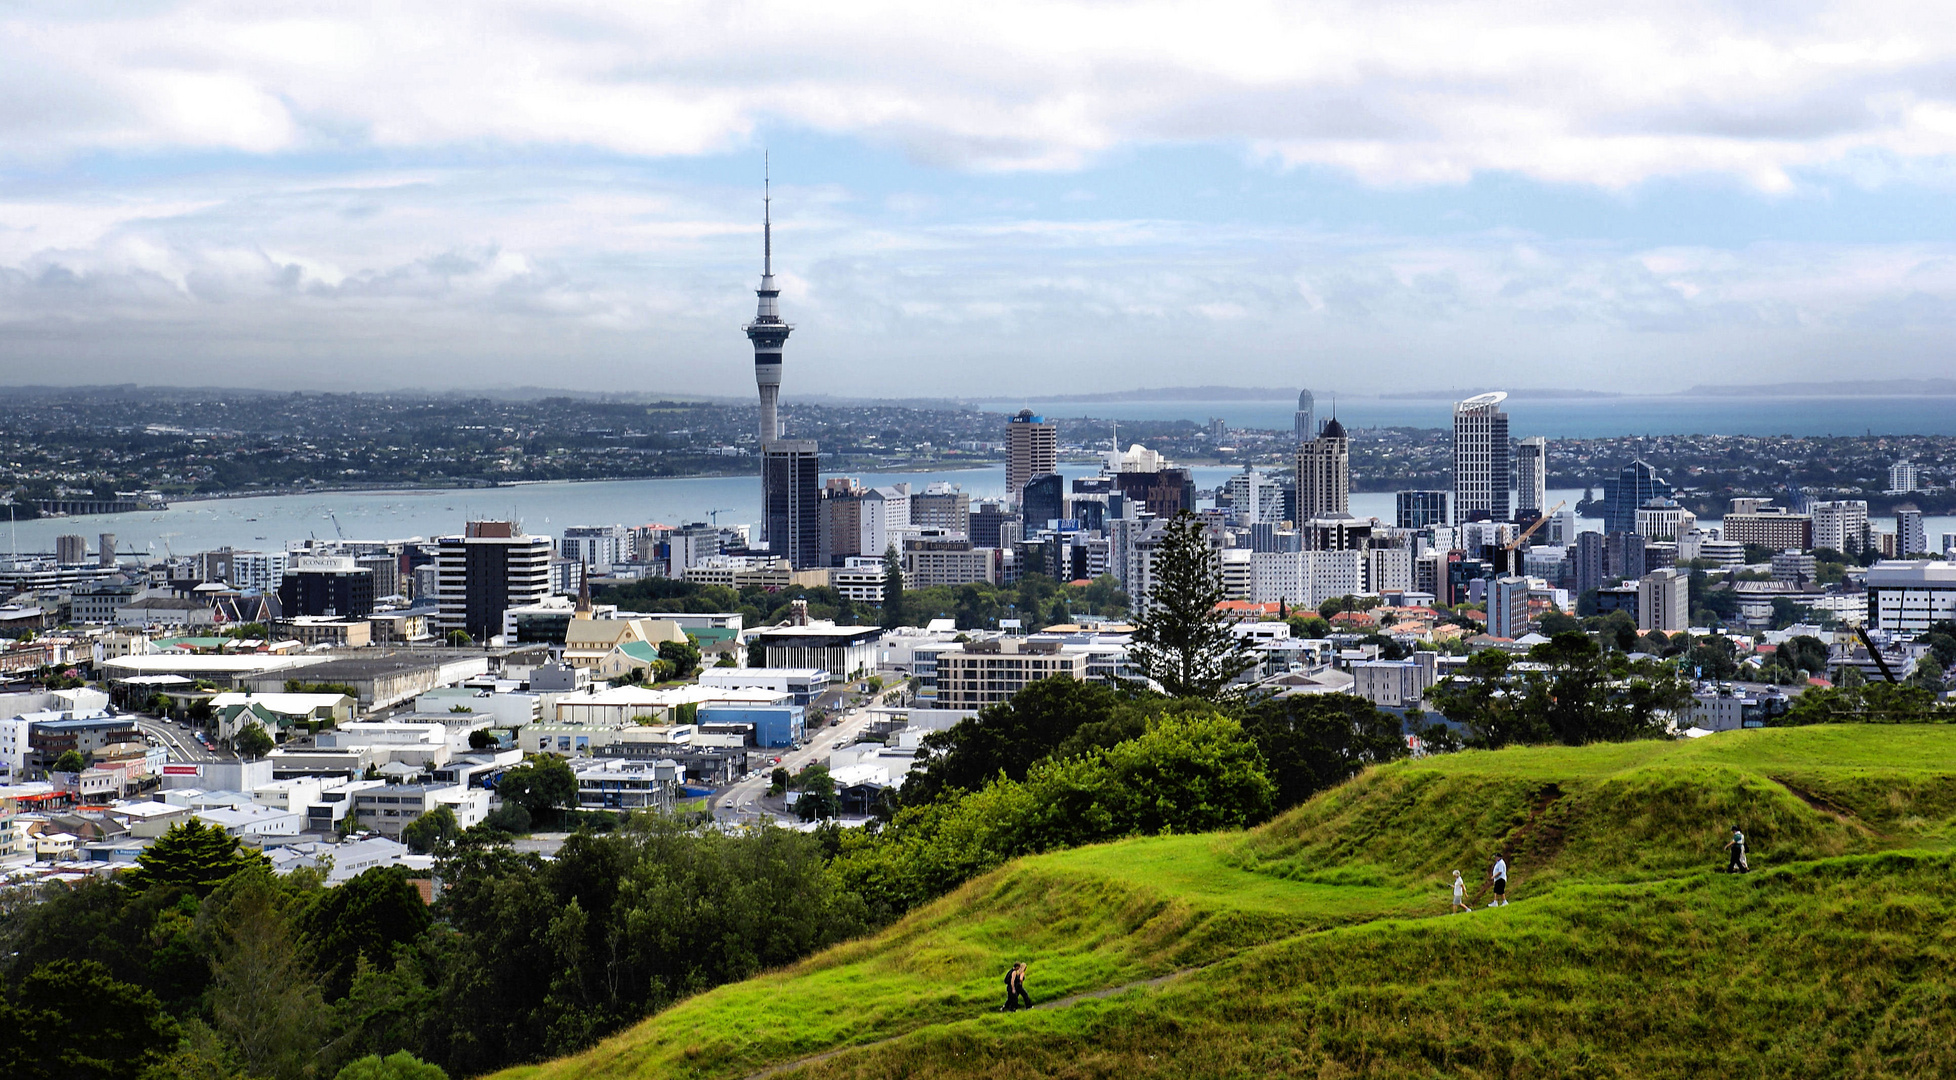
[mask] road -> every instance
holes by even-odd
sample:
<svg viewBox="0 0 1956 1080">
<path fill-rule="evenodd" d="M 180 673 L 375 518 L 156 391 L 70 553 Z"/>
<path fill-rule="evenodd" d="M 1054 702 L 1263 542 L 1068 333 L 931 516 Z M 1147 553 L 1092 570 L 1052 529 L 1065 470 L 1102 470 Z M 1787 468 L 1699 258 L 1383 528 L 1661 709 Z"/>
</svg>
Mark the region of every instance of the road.
<svg viewBox="0 0 1956 1080">
<path fill-rule="evenodd" d="M 230 760 L 230 755 L 207 750 L 189 730 L 168 722 L 140 716 L 134 717 L 140 729 L 166 747 L 171 761 L 200 763 Z"/>
<path fill-rule="evenodd" d="M 758 824 L 764 820 L 792 823 L 759 804 L 770 785 L 770 776 L 775 767 L 785 768 L 792 774 L 811 763 L 826 763 L 833 749 L 854 743 L 864 728 L 876 715 L 870 708 L 899 690 L 891 688 L 871 699 L 865 707 L 842 713 L 835 723 L 823 727 L 800 748 L 783 753 L 779 765 L 767 765 L 757 769 L 748 777 L 715 794 L 712 798 L 713 815 L 716 821 L 728 824 Z"/>
</svg>

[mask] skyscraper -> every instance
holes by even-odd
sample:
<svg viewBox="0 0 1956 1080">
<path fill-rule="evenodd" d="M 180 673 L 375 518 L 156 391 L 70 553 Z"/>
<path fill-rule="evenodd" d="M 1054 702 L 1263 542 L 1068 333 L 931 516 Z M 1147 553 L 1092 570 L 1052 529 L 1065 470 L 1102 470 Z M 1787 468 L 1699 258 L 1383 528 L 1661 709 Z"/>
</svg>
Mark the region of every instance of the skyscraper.
<svg viewBox="0 0 1956 1080">
<path fill-rule="evenodd" d="M 1921 510 L 1913 503 L 1901 503 L 1896 508 L 1896 554 L 1899 559 L 1928 552 L 1928 543 Z"/>
<path fill-rule="evenodd" d="M 1301 444 L 1309 441 L 1317 436 L 1314 417 L 1314 398 L 1310 391 L 1302 390 L 1299 395 L 1297 410 L 1294 415 L 1294 429 L 1296 441 Z"/>
<path fill-rule="evenodd" d="M 1454 511 L 1456 522 L 1480 519 L 1504 521 L 1509 519 L 1509 490 L 1510 452 L 1507 414 L 1498 407 L 1507 397 L 1506 392 L 1493 392 L 1476 396 L 1456 404 L 1454 411 L 1455 478 Z"/>
<path fill-rule="evenodd" d="M 821 498 L 818 445 L 813 440 L 776 440 L 768 444 L 763 455 L 762 470 L 764 526 L 771 554 L 788 558 L 794 570 L 822 567 Z"/>
<path fill-rule="evenodd" d="M 1317 437 L 1301 444 L 1297 452 L 1298 522 L 1300 526 L 1313 519 L 1347 515 L 1349 511 L 1349 442 L 1342 424 L 1333 416 Z"/>
<path fill-rule="evenodd" d="M 1008 422 L 1007 454 L 1007 497 L 1011 505 L 1019 505 L 1023 487 L 1034 476 L 1057 472 L 1057 427 L 1029 410 L 1022 410 Z"/>
<path fill-rule="evenodd" d="M 1603 512 L 1606 533 L 1635 532 L 1637 528 L 1636 511 L 1654 498 L 1669 498 L 1675 493 L 1672 485 L 1656 475 L 1652 466 L 1640 459 L 1622 467 L 1617 477 L 1604 479 Z"/>
<path fill-rule="evenodd" d="M 437 613 L 430 622 L 440 634 L 463 630 L 480 643 L 502 632 L 503 614 L 509 608 L 539 603 L 549 595 L 549 569 L 552 545 L 549 536 L 527 536 L 516 523 L 503 521 L 470 521 L 463 536 L 437 537 Z"/>
<path fill-rule="evenodd" d="M 1437 525 L 1447 525 L 1451 522 L 1446 511 L 1448 493 L 1443 491 L 1430 491 L 1411 490 L 1397 492 L 1395 497 L 1396 525 L 1402 529 L 1419 529 Z"/>
<path fill-rule="evenodd" d="M 760 439 L 763 449 L 781 436 L 777 416 L 777 402 L 782 372 L 782 349 L 793 327 L 780 318 L 778 307 L 779 292 L 771 273 L 771 177 L 764 188 L 764 272 L 758 292 L 757 316 L 743 328 L 754 347 L 756 377 L 760 400 Z"/>
<path fill-rule="evenodd" d="M 1546 507 L 1546 439 L 1538 436 L 1520 440 L 1516 445 L 1515 453 L 1516 493 L 1515 512 L 1518 520 L 1524 516 L 1539 517 Z"/>
</svg>

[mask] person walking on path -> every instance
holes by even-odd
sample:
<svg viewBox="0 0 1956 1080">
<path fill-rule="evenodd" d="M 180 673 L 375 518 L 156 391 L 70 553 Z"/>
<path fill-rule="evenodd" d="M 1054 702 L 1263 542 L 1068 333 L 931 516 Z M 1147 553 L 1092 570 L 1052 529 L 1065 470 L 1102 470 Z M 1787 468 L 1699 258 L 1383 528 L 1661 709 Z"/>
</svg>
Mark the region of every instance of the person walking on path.
<svg viewBox="0 0 1956 1080">
<path fill-rule="evenodd" d="M 1462 911 L 1471 912 L 1471 907 L 1466 904 L 1464 882 L 1460 871 L 1454 870 L 1452 883 L 1453 895 L 1452 905 L 1449 914 Z"/>
<path fill-rule="evenodd" d="M 1488 906 L 1506 906 L 1508 902 L 1506 898 L 1508 883 L 1508 869 L 1504 856 L 1498 856 L 1491 872 L 1491 876 L 1494 894 L 1494 898 Z"/>
<path fill-rule="evenodd" d="M 1023 985 L 1028 965 L 1022 961 L 1013 965 L 1005 974 L 1006 1001 L 999 1011 L 1008 1012 L 1021 1008 L 1032 1009 L 1032 1002 Z"/>
<path fill-rule="evenodd" d="M 1732 831 L 1732 836 L 1725 846 L 1729 854 L 1728 873 L 1741 873 L 1750 871 L 1746 856 L 1746 838 L 1736 823 Z"/>
</svg>

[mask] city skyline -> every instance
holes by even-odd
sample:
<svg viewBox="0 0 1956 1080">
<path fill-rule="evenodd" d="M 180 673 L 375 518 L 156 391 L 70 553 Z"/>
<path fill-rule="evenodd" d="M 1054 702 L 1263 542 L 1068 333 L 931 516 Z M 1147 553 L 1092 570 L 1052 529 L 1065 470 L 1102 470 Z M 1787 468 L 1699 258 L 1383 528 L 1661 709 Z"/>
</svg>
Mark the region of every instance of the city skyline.
<svg viewBox="0 0 1956 1080">
<path fill-rule="evenodd" d="M 1177 8 L 1134 8 L 1112 22 L 1080 8 L 992 9 L 951 18 L 681 6 L 645 13 L 482 7 L 468 17 L 439 12 L 293 19 L 182 3 L 96 17 L 19 10 L 3 19 L 23 108 L 0 122 L 0 384 L 170 381 L 270 387 L 658 386 L 676 393 L 734 396 L 746 380 L 724 332 L 751 276 L 753 180 L 765 147 L 784 171 L 784 223 L 798 257 L 781 293 L 811 328 L 797 337 L 804 393 L 891 396 L 1080 392 L 1109 385 L 1104 356 L 1121 355 L 1119 386 L 1172 385 L 1227 356 L 1231 383 L 1375 391 L 1459 383 L 1458 371 L 1498 361 L 1506 383 L 1622 390 L 1830 377 L 1846 359 L 1866 379 L 1936 375 L 1956 277 L 1956 233 L 1940 210 L 1953 145 L 1936 121 L 1950 94 L 1936 79 L 1956 32 L 1926 9 L 1871 15 L 1820 5 L 1758 18 L 1738 8 L 1594 9 L 1565 17 L 1445 6 L 1364 12 L 1224 10 L 1190 34 Z M 761 61 L 746 47 L 745 18 L 794 36 L 795 50 Z"/>
</svg>

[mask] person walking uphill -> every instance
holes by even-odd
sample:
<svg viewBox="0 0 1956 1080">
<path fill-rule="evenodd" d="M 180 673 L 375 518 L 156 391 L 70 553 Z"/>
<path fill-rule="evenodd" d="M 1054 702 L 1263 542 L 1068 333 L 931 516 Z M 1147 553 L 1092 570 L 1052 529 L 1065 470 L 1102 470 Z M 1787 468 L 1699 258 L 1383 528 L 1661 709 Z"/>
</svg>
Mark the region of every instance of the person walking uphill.
<svg viewBox="0 0 1956 1080">
<path fill-rule="evenodd" d="M 1006 1001 L 999 1011 L 1013 1011 L 1019 1008 L 1032 1009 L 1032 1002 L 1029 995 L 1025 989 L 1024 982 L 1028 967 L 1026 963 L 1022 961 L 1015 964 L 1005 975 Z"/>
<path fill-rule="evenodd" d="M 1495 898 L 1487 906 L 1506 906 L 1508 902 L 1506 896 L 1508 885 L 1508 869 L 1504 856 L 1497 856 L 1497 860 L 1490 873 Z"/>
<path fill-rule="evenodd" d="M 1452 883 L 1453 899 L 1449 914 L 1462 911 L 1471 912 L 1471 908 L 1465 901 L 1465 885 L 1460 871 L 1454 870 Z"/>
<path fill-rule="evenodd" d="M 1728 873 L 1737 873 L 1750 872 L 1746 856 L 1746 838 L 1736 823 L 1732 831 L 1732 837 L 1725 846 L 1729 854 Z"/>
</svg>

